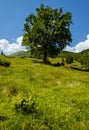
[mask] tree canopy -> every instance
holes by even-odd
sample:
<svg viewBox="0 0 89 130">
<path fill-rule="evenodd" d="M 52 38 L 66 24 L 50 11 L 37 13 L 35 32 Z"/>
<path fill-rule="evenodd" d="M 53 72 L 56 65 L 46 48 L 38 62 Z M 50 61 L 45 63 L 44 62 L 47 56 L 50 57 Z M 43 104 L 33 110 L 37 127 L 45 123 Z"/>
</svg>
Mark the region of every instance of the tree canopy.
<svg viewBox="0 0 89 130">
<path fill-rule="evenodd" d="M 52 9 L 51 7 L 47 6 L 45 7 L 42 3 L 40 7 L 41 8 L 36 8 L 36 14 L 31 13 L 26 19 L 24 26 L 23 43 L 23 45 L 31 46 L 30 47 L 31 54 L 36 53 L 42 54 L 43 56 L 43 62 L 46 63 L 47 63 L 47 57 L 51 56 L 52 57 L 57 56 L 60 52 L 65 46 L 70 44 L 72 41 L 71 35 L 70 28 L 69 28 L 72 23 L 71 18 L 72 20 L 72 15 L 69 11 L 65 13 L 63 13 L 63 9 L 62 8 L 58 9 Z"/>
</svg>

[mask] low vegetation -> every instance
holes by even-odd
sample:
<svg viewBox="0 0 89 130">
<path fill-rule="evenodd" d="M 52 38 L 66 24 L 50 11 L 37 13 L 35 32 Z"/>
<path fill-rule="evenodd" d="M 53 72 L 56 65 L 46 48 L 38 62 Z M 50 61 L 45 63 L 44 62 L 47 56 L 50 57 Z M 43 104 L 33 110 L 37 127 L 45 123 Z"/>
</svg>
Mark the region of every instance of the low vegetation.
<svg viewBox="0 0 89 130">
<path fill-rule="evenodd" d="M 0 56 L 0 66 L 5 66 L 6 67 L 10 66 L 10 63 L 4 56 Z"/>
<path fill-rule="evenodd" d="M 0 67 L 0 130 L 76 130 L 88 130 L 89 126 L 89 76 L 89 72 L 77 70 L 78 68 L 82 68 L 80 63 L 75 61 L 70 65 L 69 66 L 76 66 L 77 69 L 72 69 L 72 68 L 67 65 L 63 66 L 55 66 L 56 62 L 57 63 L 61 64 L 62 60 L 61 58 L 57 58 L 51 59 L 50 57 L 49 61 L 52 63 L 50 65 L 46 65 L 42 64 L 41 60 L 35 59 L 29 58 L 31 59 L 14 58 L 9 58 L 5 58 L 12 63 L 9 67 L 1 66 Z M 65 59 L 62 61 L 65 62 Z"/>
</svg>

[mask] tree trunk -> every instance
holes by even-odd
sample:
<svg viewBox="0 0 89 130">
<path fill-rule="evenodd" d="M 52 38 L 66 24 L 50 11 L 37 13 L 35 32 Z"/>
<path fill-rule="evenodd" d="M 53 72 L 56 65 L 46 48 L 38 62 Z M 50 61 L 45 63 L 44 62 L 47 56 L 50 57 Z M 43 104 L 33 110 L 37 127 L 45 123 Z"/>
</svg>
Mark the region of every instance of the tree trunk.
<svg viewBox="0 0 89 130">
<path fill-rule="evenodd" d="M 46 64 L 47 64 L 47 46 L 45 44 L 43 51 L 44 51 L 43 54 L 43 63 Z"/>
</svg>

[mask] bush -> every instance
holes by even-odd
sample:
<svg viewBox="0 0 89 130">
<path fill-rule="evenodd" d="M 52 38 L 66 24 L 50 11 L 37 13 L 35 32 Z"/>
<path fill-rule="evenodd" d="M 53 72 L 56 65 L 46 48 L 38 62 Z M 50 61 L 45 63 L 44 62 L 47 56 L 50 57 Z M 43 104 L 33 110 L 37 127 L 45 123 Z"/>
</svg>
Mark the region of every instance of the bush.
<svg viewBox="0 0 89 130">
<path fill-rule="evenodd" d="M 88 70 L 89 70 L 89 53 L 86 53 L 82 55 L 81 60 L 81 65 Z"/>
<path fill-rule="evenodd" d="M 66 62 L 67 64 L 71 64 L 73 61 L 73 57 L 72 56 L 68 56 L 67 58 L 66 56 Z"/>
<path fill-rule="evenodd" d="M 10 66 L 10 62 L 5 59 L 4 57 L 0 57 L 0 66 L 10 67 L 8 66 Z"/>
<path fill-rule="evenodd" d="M 15 107 L 15 110 L 22 113 L 23 114 L 30 114 L 36 111 L 35 104 L 35 102 L 32 94 L 21 95 L 21 94 L 17 96 L 15 100 L 15 105 L 14 103 Z"/>
</svg>

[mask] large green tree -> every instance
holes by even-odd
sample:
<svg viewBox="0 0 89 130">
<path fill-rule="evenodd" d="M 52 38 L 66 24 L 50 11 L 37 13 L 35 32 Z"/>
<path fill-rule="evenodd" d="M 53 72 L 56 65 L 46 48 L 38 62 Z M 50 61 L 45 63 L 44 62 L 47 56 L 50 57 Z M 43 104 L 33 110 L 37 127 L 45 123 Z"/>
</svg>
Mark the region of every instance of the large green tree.
<svg viewBox="0 0 89 130">
<path fill-rule="evenodd" d="M 53 56 L 51 57 L 58 55 L 58 54 L 65 46 L 70 44 L 72 42 L 71 33 L 69 28 L 72 23 L 71 19 L 72 17 L 71 13 L 69 11 L 65 13 L 63 13 L 63 9 L 62 8 L 58 9 L 52 9 L 51 7 L 47 6 L 45 7 L 42 3 L 40 7 L 41 8 L 36 8 L 36 14 L 30 14 L 26 19 L 24 26 L 23 43 L 23 45 L 27 45 L 31 47 L 30 48 L 31 54 L 38 52 L 43 55 L 43 61 L 46 65 L 47 61 L 47 59 L 49 56 Z"/>
</svg>

